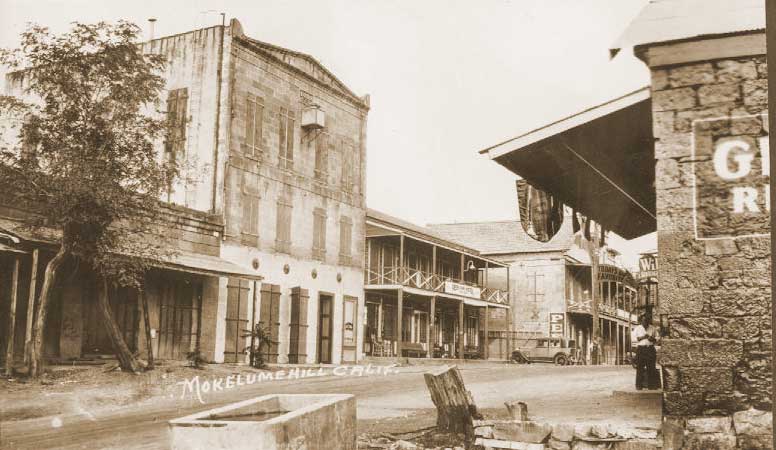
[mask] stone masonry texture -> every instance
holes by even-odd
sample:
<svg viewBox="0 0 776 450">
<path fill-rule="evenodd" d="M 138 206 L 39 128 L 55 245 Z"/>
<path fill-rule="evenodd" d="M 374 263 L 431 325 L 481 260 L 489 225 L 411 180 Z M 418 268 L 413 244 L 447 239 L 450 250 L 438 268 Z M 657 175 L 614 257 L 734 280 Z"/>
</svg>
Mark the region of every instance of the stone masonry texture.
<svg viewBox="0 0 776 450">
<path fill-rule="evenodd" d="M 704 171 L 713 170 L 711 153 L 703 153 L 704 142 L 697 142 L 699 120 L 703 120 L 701 131 L 710 139 L 745 136 L 754 143 L 767 132 L 767 81 L 764 55 L 652 68 L 652 97 L 655 141 L 659 271 L 661 304 L 659 313 L 668 326 L 669 336 L 663 340 L 659 356 L 664 375 L 664 417 L 686 424 L 684 448 L 744 448 L 772 448 L 771 442 L 763 437 L 765 424 L 758 414 L 771 410 L 771 350 L 770 246 L 769 237 L 760 235 L 761 225 L 755 219 L 743 221 L 729 213 L 730 192 L 721 186 L 702 184 Z M 694 201 L 698 192 L 717 202 L 700 212 L 698 230 L 694 221 Z M 698 239 L 698 234 L 716 232 L 720 229 L 732 236 L 712 240 Z M 759 159 L 752 165 L 759 170 Z M 768 218 L 763 203 L 763 217 Z M 747 432 L 756 427 L 757 433 Z"/>
</svg>

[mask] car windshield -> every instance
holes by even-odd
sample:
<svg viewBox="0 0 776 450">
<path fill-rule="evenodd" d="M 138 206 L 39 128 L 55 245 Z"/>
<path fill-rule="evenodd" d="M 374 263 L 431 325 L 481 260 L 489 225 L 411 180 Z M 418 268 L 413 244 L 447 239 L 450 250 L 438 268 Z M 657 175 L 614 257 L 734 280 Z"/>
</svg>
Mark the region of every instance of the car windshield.
<svg viewBox="0 0 776 450">
<path fill-rule="evenodd" d="M 547 341 L 545 340 L 537 340 L 536 342 L 536 346 L 537 348 L 542 347 L 546 347 L 547 345 Z"/>
</svg>

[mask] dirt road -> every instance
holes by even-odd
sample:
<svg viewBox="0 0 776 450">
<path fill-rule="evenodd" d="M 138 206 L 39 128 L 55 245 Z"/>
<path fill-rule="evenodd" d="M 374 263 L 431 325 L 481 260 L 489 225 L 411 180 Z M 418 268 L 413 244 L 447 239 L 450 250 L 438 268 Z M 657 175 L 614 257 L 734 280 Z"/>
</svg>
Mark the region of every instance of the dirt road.
<svg viewBox="0 0 776 450">
<path fill-rule="evenodd" d="M 349 393 L 356 396 L 358 403 L 359 433 L 370 431 L 409 431 L 434 424 L 435 414 L 421 374 L 430 367 L 407 367 L 387 375 L 314 377 L 300 380 L 268 381 L 202 395 L 206 404 L 201 404 L 193 394 L 170 399 L 164 405 L 125 410 L 96 416 L 87 411 L 75 416 L 41 418 L 0 424 L 0 449 L 169 449 L 167 420 L 251 397 L 271 393 Z M 634 372 L 629 366 L 603 367 L 535 365 L 527 366 L 506 365 L 462 366 L 462 374 L 479 407 L 490 417 L 505 415 L 503 401 L 520 400 L 528 403 L 531 418 L 556 422 L 589 421 L 614 421 L 656 427 L 660 419 L 660 401 L 643 402 L 630 398 L 615 398 L 610 395 L 612 391 L 632 389 Z"/>
</svg>

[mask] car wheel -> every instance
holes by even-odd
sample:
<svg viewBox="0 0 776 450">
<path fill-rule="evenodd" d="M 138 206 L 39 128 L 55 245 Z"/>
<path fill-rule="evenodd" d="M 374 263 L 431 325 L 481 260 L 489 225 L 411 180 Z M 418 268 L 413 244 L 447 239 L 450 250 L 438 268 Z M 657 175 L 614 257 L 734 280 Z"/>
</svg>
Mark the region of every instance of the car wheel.
<svg viewBox="0 0 776 450">
<path fill-rule="evenodd" d="M 557 365 L 561 365 L 562 366 L 566 365 L 568 361 L 566 356 L 561 354 L 557 355 L 556 355 L 554 359 L 554 363 Z"/>
</svg>

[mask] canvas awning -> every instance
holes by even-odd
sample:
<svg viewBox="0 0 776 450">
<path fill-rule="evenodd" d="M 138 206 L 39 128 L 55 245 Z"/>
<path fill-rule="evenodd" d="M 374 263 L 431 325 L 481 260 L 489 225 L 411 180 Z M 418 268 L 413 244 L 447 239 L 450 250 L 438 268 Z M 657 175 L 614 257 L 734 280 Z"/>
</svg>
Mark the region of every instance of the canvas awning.
<svg viewBox="0 0 776 450">
<path fill-rule="evenodd" d="M 178 252 L 177 254 L 167 257 L 162 260 L 153 261 L 151 264 L 156 267 L 172 270 L 208 276 L 215 276 L 234 277 L 260 281 L 264 278 L 251 270 L 216 256 L 192 253 L 193 252 Z"/>
<path fill-rule="evenodd" d="M 656 230 L 654 137 L 653 139 L 650 88 L 647 87 L 481 151 L 489 157 L 538 188 L 559 198 L 562 202 L 626 239 L 632 239 Z"/>
<path fill-rule="evenodd" d="M 24 254 L 29 252 L 9 246 L 2 243 L 0 243 L 0 252 L 20 253 Z"/>
</svg>

